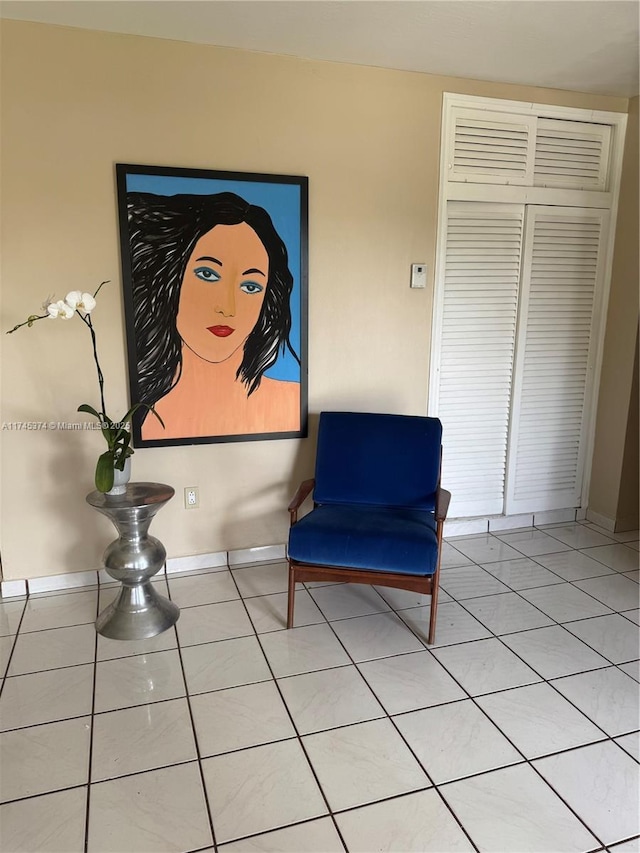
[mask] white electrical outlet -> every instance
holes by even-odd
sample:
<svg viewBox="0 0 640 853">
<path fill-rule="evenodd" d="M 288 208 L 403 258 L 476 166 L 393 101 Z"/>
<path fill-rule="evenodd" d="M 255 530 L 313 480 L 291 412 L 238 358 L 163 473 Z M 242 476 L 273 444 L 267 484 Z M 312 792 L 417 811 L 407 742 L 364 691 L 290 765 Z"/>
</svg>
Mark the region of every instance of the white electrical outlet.
<svg viewBox="0 0 640 853">
<path fill-rule="evenodd" d="M 184 490 L 184 503 L 186 509 L 193 509 L 199 507 L 199 491 L 198 487 L 186 487 Z"/>
</svg>

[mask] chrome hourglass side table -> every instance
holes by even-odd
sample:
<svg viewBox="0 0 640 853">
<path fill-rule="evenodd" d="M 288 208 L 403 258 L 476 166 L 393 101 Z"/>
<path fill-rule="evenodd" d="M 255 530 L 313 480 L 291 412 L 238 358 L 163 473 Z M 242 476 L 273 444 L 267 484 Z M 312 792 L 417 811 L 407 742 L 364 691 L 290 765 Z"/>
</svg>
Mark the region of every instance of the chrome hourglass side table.
<svg viewBox="0 0 640 853">
<path fill-rule="evenodd" d="M 128 483 L 125 494 L 112 496 L 96 491 L 90 493 L 86 499 L 88 503 L 111 520 L 119 532 L 119 538 L 108 546 L 103 557 L 104 567 L 109 575 L 123 584 L 115 601 L 99 614 L 95 624 L 99 634 L 112 639 L 134 640 L 152 637 L 166 630 L 176 623 L 180 612 L 178 606 L 159 594 L 149 581 L 162 567 L 166 558 L 165 548 L 159 540 L 147 533 L 155 514 L 174 496 L 174 488 L 163 483 Z"/>
</svg>

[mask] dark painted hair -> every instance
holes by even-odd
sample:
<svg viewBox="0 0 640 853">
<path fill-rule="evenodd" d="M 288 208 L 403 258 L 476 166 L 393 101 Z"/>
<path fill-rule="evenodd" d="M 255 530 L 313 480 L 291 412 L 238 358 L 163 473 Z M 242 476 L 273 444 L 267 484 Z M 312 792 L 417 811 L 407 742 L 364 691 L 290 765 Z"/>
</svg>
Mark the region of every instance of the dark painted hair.
<svg viewBox="0 0 640 853">
<path fill-rule="evenodd" d="M 228 192 L 211 195 L 186 195 L 163 196 L 147 193 L 131 192 L 127 194 L 139 400 L 152 406 L 179 381 L 182 366 L 181 341 L 176 325 L 181 286 L 187 263 L 198 240 L 216 226 L 246 223 L 254 230 L 266 249 L 269 260 L 269 272 L 264 301 L 256 324 L 245 342 L 243 359 L 236 376 L 247 386 L 248 395 L 258 388 L 263 374 L 286 348 L 299 360 L 290 343 L 291 316 L 289 300 L 293 284 L 286 248 L 265 209 L 250 204 L 236 194 Z"/>
</svg>

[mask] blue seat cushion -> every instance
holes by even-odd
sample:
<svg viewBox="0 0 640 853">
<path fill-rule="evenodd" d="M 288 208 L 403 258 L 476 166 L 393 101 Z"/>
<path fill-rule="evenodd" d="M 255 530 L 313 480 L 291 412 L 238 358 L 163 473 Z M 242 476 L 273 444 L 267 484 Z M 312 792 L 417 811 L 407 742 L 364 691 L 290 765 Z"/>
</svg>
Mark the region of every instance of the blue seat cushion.
<svg viewBox="0 0 640 853">
<path fill-rule="evenodd" d="M 433 574 L 436 569 L 438 547 L 433 513 L 424 510 L 364 506 L 351 504 L 330 504 L 317 506 L 290 528 L 288 555 L 296 561 L 321 566 L 330 566 L 425 576 Z"/>
</svg>

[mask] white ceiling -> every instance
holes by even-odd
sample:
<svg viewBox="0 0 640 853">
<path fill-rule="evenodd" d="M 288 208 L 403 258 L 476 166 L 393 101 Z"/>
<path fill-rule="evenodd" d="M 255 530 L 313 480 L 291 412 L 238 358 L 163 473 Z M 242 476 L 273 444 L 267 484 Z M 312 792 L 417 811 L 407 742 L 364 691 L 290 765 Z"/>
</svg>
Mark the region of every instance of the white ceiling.
<svg viewBox="0 0 640 853">
<path fill-rule="evenodd" d="M 217 45 L 293 56 L 487 80 L 628 97 L 639 94 L 638 44 L 639 4 L 636 0 L 427 0 L 47 0 L 5 0 L 0 5 L 0 17 Z"/>
</svg>

